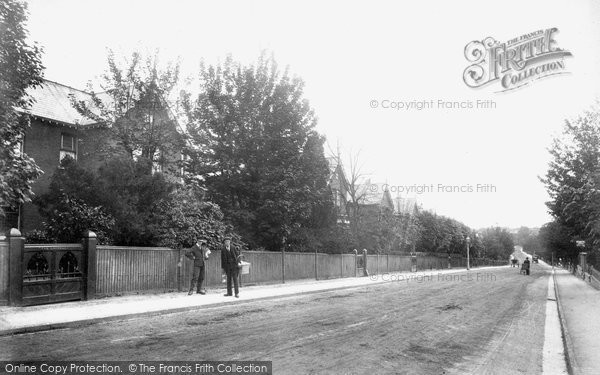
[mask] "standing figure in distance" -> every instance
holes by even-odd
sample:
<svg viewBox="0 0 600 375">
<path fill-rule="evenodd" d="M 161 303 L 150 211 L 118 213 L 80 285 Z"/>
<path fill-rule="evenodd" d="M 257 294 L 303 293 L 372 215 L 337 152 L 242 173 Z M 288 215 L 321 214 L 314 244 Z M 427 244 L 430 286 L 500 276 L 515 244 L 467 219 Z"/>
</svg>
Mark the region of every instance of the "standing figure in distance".
<svg viewBox="0 0 600 375">
<path fill-rule="evenodd" d="M 196 287 L 196 293 L 204 295 L 206 294 L 206 290 L 202 288 L 203 283 L 205 274 L 205 260 L 207 260 L 210 253 L 207 244 L 207 240 L 204 238 L 200 238 L 193 247 L 188 250 L 185 254 L 185 256 L 194 261 L 193 274 L 188 295 L 192 295 L 195 287 Z"/>
<path fill-rule="evenodd" d="M 523 263 L 523 267 L 525 268 L 526 274 L 527 275 L 531 274 L 530 273 L 530 261 L 528 257 L 527 257 Z"/>
<path fill-rule="evenodd" d="M 236 248 L 231 246 L 231 237 L 227 236 L 224 239 L 224 246 L 221 252 L 221 264 L 222 268 L 226 275 L 227 281 L 227 293 L 223 296 L 232 296 L 232 284 L 233 282 L 235 293 L 235 297 L 239 299 L 239 294 L 238 275 L 239 271 L 238 267 L 239 257 L 239 252 Z"/>
</svg>

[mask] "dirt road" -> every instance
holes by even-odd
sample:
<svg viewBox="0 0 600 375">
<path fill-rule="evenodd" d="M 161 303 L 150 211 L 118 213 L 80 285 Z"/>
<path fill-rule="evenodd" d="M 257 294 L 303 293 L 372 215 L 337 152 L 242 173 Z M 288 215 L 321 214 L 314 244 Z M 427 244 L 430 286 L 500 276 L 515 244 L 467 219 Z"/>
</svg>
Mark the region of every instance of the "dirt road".
<svg viewBox="0 0 600 375">
<path fill-rule="evenodd" d="M 468 274 L 440 275 L 434 271 L 427 277 L 330 292 L 266 301 L 256 301 L 238 305 L 117 322 L 98 324 L 83 328 L 59 330 L 0 338 L 0 357 L 4 360 L 202 360 L 273 360 L 274 374 L 359 374 L 368 373 L 433 374 L 482 374 L 541 373 L 548 269 L 534 263 L 531 276 L 520 275 L 515 268 L 492 269 L 473 269 Z"/>
</svg>

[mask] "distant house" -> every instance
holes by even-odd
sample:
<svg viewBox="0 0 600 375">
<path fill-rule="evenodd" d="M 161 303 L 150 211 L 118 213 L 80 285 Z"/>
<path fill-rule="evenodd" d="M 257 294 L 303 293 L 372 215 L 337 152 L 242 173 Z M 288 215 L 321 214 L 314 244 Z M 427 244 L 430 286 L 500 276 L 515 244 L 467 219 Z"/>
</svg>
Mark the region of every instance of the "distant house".
<svg viewBox="0 0 600 375">
<path fill-rule="evenodd" d="M 341 163 L 338 158 L 332 157 L 328 157 L 327 159 L 329 167 L 329 179 L 328 184 L 332 193 L 332 197 L 337 216 L 337 222 L 341 224 L 349 224 L 347 209 L 347 204 L 349 200 L 348 183 Z"/>
<path fill-rule="evenodd" d="M 418 206 L 416 198 L 403 198 L 399 195 L 394 198 L 394 212 L 398 214 L 409 215 L 414 215 L 417 211 L 419 206 Z"/>
<path fill-rule="evenodd" d="M 80 165 L 91 170 L 95 170 L 104 162 L 105 158 L 99 151 L 102 147 L 115 142 L 105 125 L 91 120 L 81 115 L 72 105 L 71 97 L 78 101 L 91 102 L 91 94 L 53 81 L 45 80 L 41 86 L 29 92 L 35 100 L 34 104 L 27 110 L 22 112 L 29 114 L 31 121 L 31 126 L 26 131 L 21 150 L 34 159 L 44 173 L 32 186 L 33 191 L 37 196 L 47 191 L 52 175 L 64 157 L 69 156 L 76 160 Z M 17 211 L 9 213 L 0 225 L 0 233 L 11 227 L 16 227 L 25 233 L 33 229 L 41 229 L 42 225 L 41 218 L 35 205 L 29 203 L 21 206 Z M 154 170 L 159 171 L 163 170 L 165 164 L 174 164 L 181 159 L 181 154 L 161 159 L 161 163 L 154 166 Z"/>
<path fill-rule="evenodd" d="M 371 180 L 367 180 L 362 184 L 358 186 L 357 191 L 358 202 L 363 213 L 378 215 L 386 211 L 394 213 L 395 208 L 393 199 L 390 191 L 386 183 L 379 183 L 371 182 Z"/>
</svg>

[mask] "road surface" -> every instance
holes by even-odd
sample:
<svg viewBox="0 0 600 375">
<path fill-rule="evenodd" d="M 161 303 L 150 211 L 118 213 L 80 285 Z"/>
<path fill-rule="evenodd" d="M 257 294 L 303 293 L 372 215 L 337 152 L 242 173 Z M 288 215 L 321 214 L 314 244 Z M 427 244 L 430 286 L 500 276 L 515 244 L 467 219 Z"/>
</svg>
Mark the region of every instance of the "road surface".
<svg viewBox="0 0 600 375">
<path fill-rule="evenodd" d="M 274 374 L 356 374 L 387 373 L 414 374 L 540 374 L 542 370 L 542 354 L 549 268 L 541 264 L 533 264 L 530 277 L 520 274 L 516 268 L 473 269 L 468 273 L 440 275 L 434 270 L 426 277 L 329 292 L 263 301 L 251 301 L 234 305 L 173 314 L 97 324 L 86 327 L 0 337 L 0 359 L 5 360 L 237 360 L 272 360 Z"/>
</svg>

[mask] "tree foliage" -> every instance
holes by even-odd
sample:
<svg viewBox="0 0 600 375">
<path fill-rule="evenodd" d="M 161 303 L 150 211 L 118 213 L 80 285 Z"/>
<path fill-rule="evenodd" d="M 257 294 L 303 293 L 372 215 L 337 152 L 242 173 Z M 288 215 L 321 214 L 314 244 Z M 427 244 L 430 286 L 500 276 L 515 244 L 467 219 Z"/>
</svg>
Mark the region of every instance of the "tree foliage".
<svg viewBox="0 0 600 375">
<path fill-rule="evenodd" d="M 600 197 L 598 190 L 600 179 L 600 113 L 593 111 L 588 111 L 571 121 L 566 120 L 563 135 L 554 139 L 553 145 L 549 150 L 552 157 L 548 171 L 543 181 L 551 198 L 547 205 L 550 212 L 560 224 L 569 229 L 572 236 L 581 236 L 589 239 L 596 243 L 600 240 L 600 207 L 597 202 Z"/>
<path fill-rule="evenodd" d="M 187 126 L 192 146 L 186 151 L 190 157 L 185 168 L 190 175 L 202 178 L 212 200 L 219 204 L 226 216 L 253 247 L 263 247 L 276 250 L 294 233 L 315 223 L 313 214 L 331 202 L 327 186 L 328 168 L 323 149 L 324 140 L 315 130 L 316 118 L 308 103 L 303 97 L 303 81 L 280 72 L 273 58 L 266 58 L 263 53 L 255 65 L 245 66 L 228 57 L 223 64 L 200 68 L 200 93 L 195 99 L 188 95 L 182 99 L 189 119 Z"/>
<path fill-rule="evenodd" d="M 83 230 L 90 229 L 96 232 L 101 243 L 110 243 L 129 246 L 167 246 L 175 248 L 190 247 L 199 236 L 205 236 L 209 238 L 211 246 L 218 247 L 226 234 L 232 236 L 235 244 L 243 247 L 243 243 L 237 234 L 223 222 L 223 214 L 216 204 L 204 201 L 202 192 L 190 187 L 183 187 L 173 183 L 161 173 L 148 173 L 147 159 L 135 161 L 125 157 L 109 159 L 97 172 L 91 172 L 79 166 L 75 160 L 67 157 L 63 160 L 51 179 L 48 191 L 35 200 L 46 223 L 46 233 L 32 233 L 29 237 L 52 241 L 78 240 Z"/>
<path fill-rule="evenodd" d="M 29 157 L 20 150 L 25 130 L 29 125 L 29 117 L 21 113 L 16 109 L 26 109 L 32 104 L 32 100 L 25 91 L 41 85 L 43 68 L 41 61 L 41 49 L 36 45 L 28 45 L 25 24 L 27 19 L 25 2 L 13 0 L 7 0 L 0 3 L 0 158 L 0 215 L 4 214 L 4 207 L 15 207 L 30 200 L 32 196 L 31 184 L 42 172 L 33 159 Z"/>
<path fill-rule="evenodd" d="M 226 235 L 232 236 L 232 245 L 243 248 L 244 244 L 239 235 L 233 232 L 233 228 L 223 222 L 223 214 L 217 204 L 204 201 L 201 193 L 190 187 L 177 190 L 157 204 L 151 218 L 151 228 L 157 239 L 157 245 L 178 249 L 191 247 L 201 236 L 207 239 L 209 248 L 214 249 L 220 248 Z"/>
<path fill-rule="evenodd" d="M 149 168 L 153 167 L 151 163 L 165 164 L 166 159 L 179 155 L 182 145 L 182 138 L 178 131 L 178 125 L 169 105 L 169 98 L 179 79 L 179 64 L 168 63 L 164 70 L 160 68 L 158 55 L 144 58 L 138 52 L 134 52 L 131 57 L 122 64 L 118 63 L 113 52 L 109 51 L 107 60 L 108 69 L 102 76 L 100 86 L 101 92 L 97 93 L 90 84 L 91 101 L 84 101 L 71 97 L 72 105 L 83 115 L 106 127 L 113 142 L 104 143 L 99 153 L 109 156 L 123 154 L 132 159 L 144 158 L 150 161 Z"/>
<path fill-rule="evenodd" d="M 115 219 L 100 206 L 91 206 L 80 200 L 63 194 L 55 205 L 54 210 L 47 216 L 47 220 L 44 224 L 47 235 L 55 241 L 62 243 L 68 243 L 79 242 L 86 230 L 91 230 L 97 235 L 99 244 L 111 244 L 111 236 L 115 223 Z"/>
<path fill-rule="evenodd" d="M 469 236 L 474 239 L 471 229 L 465 225 L 453 219 L 437 215 L 429 211 L 420 211 L 417 218 L 418 222 L 420 235 L 416 247 L 418 251 L 436 253 L 440 253 L 459 254 L 466 253 L 466 238 Z"/>
<path fill-rule="evenodd" d="M 554 221 L 541 226 L 539 234 L 539 240 L 543 248 L 553 252 L 556 259 L 560 258 L 574 261 L 579 251 L 571 235 L 570 229 L 562 225 L 558 221 Z M 546 254 L 546 258 L 548 261 L 552 258 L 552 254 Z"/>
<path fill-rule="evenodd" d="M 124 158 L 114 158 L 107 161 L 98 171 L 98 184 L 106 209 L 115 217 L 116 225 L 113 234 L 115 243 L 133 246 L 150 246 L 155 244 L 157 240 L 155 234 L 149 226 L 150 221 L 158 204 L 169 197 L 170 193 L 176 188 L 175 184 L 162 173 L 150 173 L 149 159 L 140 159 L 136 161 L 126 157 Z"/>
<path fill-rule="evenodd" d="M 495 227 L 489 228 L 482 231 L 483 250 L 486 258 L 501 260 L 502 259 L 508 259 L 514 250 L 514 241 L 512 235 L 505 228 Z"/>
<path fill-rule="evenodd" d="M 550 250 L 559 253 L 563 253 L 572 258 L 577 254 L 578 250 L 573 246 L 566 246 L 563 242 L 568 236 L 572 242 L 576 240 L 584 240 L 592 259 L 598 259 L 597 248 L 600 243 L 600 112 L 596 109 L 586 111 L 575 119 L 565 121 L 564 131 L 562 135 L 554 139 L 553 144 L 549 151 L 552 157 L 546 176 L 541 180 L 545 185 L 551 199 L 547 204 L 550 213 L 554 218 L 554 222 L 547 225 L 558 230 L 559 238 L 554 235 L 544 231 L 544 240 L 547 245 L 553 246 Z"/>
<path fill-rule="evenodd" d="M 148 172 L 148 165 L 149 161 L 144 159 L 137 161 L 122 157 L 110 159 L 95 173 L 80 167 L 75 160 L 67 157 L 61 163 L 53 175 L 47 192 L 40 196 L 35 201 L 43 218 L 49 223 L 56 220 L 58 214 L 62 212 L 68 212 L 66 206 L 69 201 L 84 208 L 88 207 L 93 208 L 102 207 L 102 212 L 106 212 L 115 223 L 110 229 L 105 231 L 107 240 L 120 245 L 152 245 L 156 239 L 148 225 L 149 219 L 153 215 L 153 211 L 158 203 L 167 198 L 175 186 L 160 173 L 153 174 Z M 63 236 L 58 228 L 52 232 L 56 238 Z"/>
</svg>

